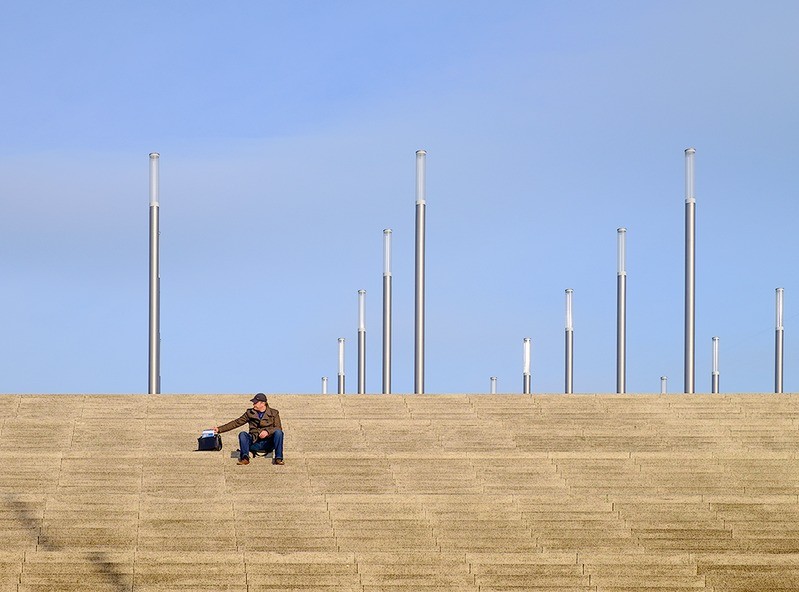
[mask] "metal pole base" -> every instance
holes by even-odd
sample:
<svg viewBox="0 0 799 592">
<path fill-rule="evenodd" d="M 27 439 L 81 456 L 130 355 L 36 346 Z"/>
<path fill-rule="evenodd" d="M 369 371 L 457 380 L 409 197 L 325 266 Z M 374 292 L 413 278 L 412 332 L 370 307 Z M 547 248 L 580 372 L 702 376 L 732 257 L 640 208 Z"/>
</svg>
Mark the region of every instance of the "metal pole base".
<svg viewBox="0 0 799 592">
<path fill-rule="evenodd" d="M 695 202 L 691 201 L 686 203 L 685 210 L 685 219 L 686 223 L 685 230 L 685 320 L 684 366 L 684 393 L 692 395 L 695 391 Z"/>
<path fill-rule="evenodd" d="M 617 351 L 616 382 L 616 392 L 623 395 L 626 391 L 626 274 L 619 274 L 617 277 Z"/>
<path fill-rule="evenodd" d="M 415 344 L 414 379 L 414 394 L 424 394 L 424 362 L 425 332 L 424 328 L 425 316 L 425 216 L 426 203 L 416 203 L 416 267 L 415 271 L 416 279 L 415 310 Z"/>
<path fill-rule="evenodd" d="M 779 394 L 783 393 L 783 356 L 784 334 L 784 330 L 778 329 L 775 333 L 775 393 Z"/>
<path fill-rule="evenodd" d="M 573 331 L 569 330 L 566 330 L 565 335 L 565 342 L 566 346 L 565 357 L 565 394 L 573 394 Z"/>
<path fill-rule="evenodd" d="M 383 280 L 383 365 L 382 388 L 382 394 L 391 394 L 391 351 L 392 339 L 391 335 L 392 325 L 392 276 L 388 275 L 384 275 Z"/>
<path fill-rule="evenodd" d="M 160 249 L 159 240 L 160 236 L 159 223 L 159 205 L 150 205 L 150 285 L 149 308 L 149 361 L 148 394 L 160 394 L 160 274 L 159 267 Z"/>
<path fill-rule="evenodd" d="M 358 394 L 365 394 L 366 390 L 366 331 L 362 330 L 358 330 L 358 388 L 357 390 Z"/>
</svg>

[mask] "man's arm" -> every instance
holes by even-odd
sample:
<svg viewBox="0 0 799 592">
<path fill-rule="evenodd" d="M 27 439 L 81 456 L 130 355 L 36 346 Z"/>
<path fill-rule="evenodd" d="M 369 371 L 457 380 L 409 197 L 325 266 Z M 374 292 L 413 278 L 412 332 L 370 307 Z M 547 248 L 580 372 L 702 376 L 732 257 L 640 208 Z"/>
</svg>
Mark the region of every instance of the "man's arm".
<svg viewBox="0 0 799 592">
<path fill-rule="evenodd" d="M 282 428 L 279 413 L 277 410 L 271 410 L 274 411 L 274 429 L 266 429 L 262 430 L 259 434 L 259 439 L 264 439 L 274 434 L 275 430 L 282 430 Z"/>
<path fill-rule="evenodd" d="M 221 433 L 226 432 L 241 426 L 249 422 L 248 421 L 246 411 L 243 415 L 236 419 L 221 426 L 215 427 L 214 429 L 216 433 Z"/>
<path fill-rule="evenodd" d="M 274 429 L 268 430 L 264 430 L 267 431 L 267 437 L 273 435 L 276 430 L 282 430 L 281 422 L 278 410 L 274 410 Z"/>
</svg>

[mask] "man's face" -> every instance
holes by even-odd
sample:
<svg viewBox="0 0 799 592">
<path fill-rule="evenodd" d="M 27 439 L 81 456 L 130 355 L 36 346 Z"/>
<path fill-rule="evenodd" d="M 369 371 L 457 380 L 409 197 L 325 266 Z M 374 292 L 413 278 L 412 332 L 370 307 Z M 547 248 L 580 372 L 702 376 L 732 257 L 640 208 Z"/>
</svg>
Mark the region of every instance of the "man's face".
<svg viewBox="0 0 799 592">
<path fill-rule="evenodd" d="M 261 412 L 265 411 L 267 407 L 267 403 L 262 401 L 257 401 L 253 403 L 253 409 L 259 412 Z"/>
</svg>

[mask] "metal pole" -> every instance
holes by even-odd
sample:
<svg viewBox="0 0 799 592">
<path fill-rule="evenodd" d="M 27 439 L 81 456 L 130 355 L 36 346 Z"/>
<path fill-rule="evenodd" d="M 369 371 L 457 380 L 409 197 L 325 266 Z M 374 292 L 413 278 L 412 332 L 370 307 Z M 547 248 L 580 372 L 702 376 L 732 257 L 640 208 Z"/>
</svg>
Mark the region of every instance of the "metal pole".
<svg viewBox="0 0 799 592">
<path fill-rule="evenodd" d="M 661 376 L 661 394 L 666 394 L 667 392 L 667 382 L 668 378 L 665 376 Z"/>
<path fill-rule="evenodd" d="M 148 394 L 160 394 L 160 269 L 159 262 L 160 258 L 159 199 L 159 153 L 149 153 L 150 163 L 149 171 L 150 217 L 149 229 L 150 233 L 149 282 L 149 352 L 148 375 Z"/>
<path fill-rule="evenodd" d="M 685 333 L 684 356 L 684 392 L 691 394 L 695 392 L 695 226 L 696 206 L 694 188 L 694 162 L 695 148 L 685 149 L 685 290 Z"/>
<path fill-rule="evenodd" d="M 719 393 L 719 384 L 720 380 L 719 365 L 719 337 L 712 337 L 712 377 L 711 392 L 715 394 Z"/>
<path fill-rule="evenodd" d="M 573 328 L 572 303 L 573 289 L 565 289 L 566 303 L 565 345 L 565 394 L 573 394 Z"/>
<path fill-rule="evenodd" d="M 345 338 L 338 338 L 338 388 L 337 390 L 338 394 L 345 394 L 345 375 L 344 358 Z"/>
<path fill-rule="evenodd" d="M 523 394 L 531 394 L 531 338 L 524 338 L 523 345 Z"/>
<path fill-rule="evenodd" d="M 626 393 L 626 287 L 627 283 L 626 262 L 626 228 L 617 228 L 617 316 L 616 393 Z"/>
<path fill-rule="evenodd" d="M 497 377 L 490 377 L 490 394 L 496 394 L 497 392 Z"/>
<path fill-rule="evenodd" d="M 415 277 L 416 281 L 415 290 L 415 347 L 414 370 L 414 394 L 424 394 L 424 349 L 425 341 L 424 328 L 425 306 L 424 300 L 425 294 L 424 284 L 425 280 L 425 224 L 426 202 L 425 179 L 425 166 L 426 150 L 417 150 L 416 155 L 416 252 Z"/>
<path fill-rule="evenodd" d="M 391 352 L 392 338 L 391 334 L 392 330 L 392 284 L 391 261 L 391 245 L 392 229 L 386 229 L 383 231 L 384 237 L 384 260 L 383 283 L 383 361 L 382 394 L 391 394 Z"/>
<path fill-rule="evenodd" d="M 326 377 L 322 377 L 322 394 L 328 394 L 328 377 L 324 376 Z"/>
<path fill-rule="evenodd" d="M 365 394 L 366 390 L 366 339 L 365 316 L 365 300 L 366 290 L 358 290 L 358 309 L 359 313 L 358 336 L 358 394 Z"/>
<path fill-rule="evenodd" d="M 775 393 L 783 393 L 783 346 L 784 338 L 783 315 L 783 304 L 784 288 L 776 288 L 776 320 L 775 343 Z"/>
</svg>

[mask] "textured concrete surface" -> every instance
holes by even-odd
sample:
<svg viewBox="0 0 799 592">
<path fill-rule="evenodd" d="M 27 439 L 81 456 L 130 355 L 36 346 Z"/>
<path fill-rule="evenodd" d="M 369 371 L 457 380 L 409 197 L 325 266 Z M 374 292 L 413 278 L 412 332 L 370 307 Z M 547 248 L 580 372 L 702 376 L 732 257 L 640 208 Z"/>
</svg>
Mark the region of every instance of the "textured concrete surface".
<svg viewBox="0 0 799 592">
<path fill-rule="evenodd" d="M 240 592 L 292 590 L 347 591 L 657 591 L 662 592 L 799 590 L 799 395 L 425 395 L 272 395 L 269 403 L 280 410 L 286 436 L 285 466 L 259 456 L 247 467 L 236 466 L 237 433 L 225 433 L 222 452 L 195 452 L 200 430 L 239 416 L 248 405 L 248 396 L 220 395 L 0 395 L 0 526 L 5 544 L 0 552 L 0 591 L 184 592 L 210 589 Z"/>
</svg>

